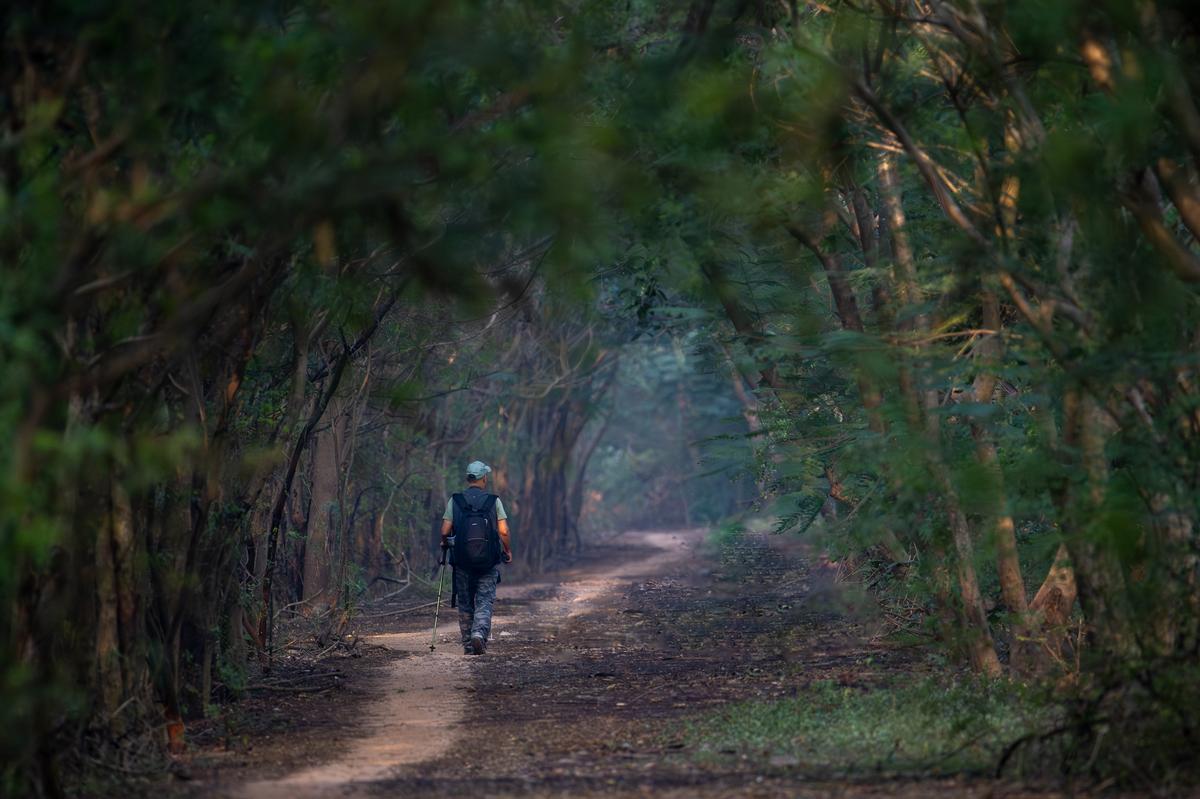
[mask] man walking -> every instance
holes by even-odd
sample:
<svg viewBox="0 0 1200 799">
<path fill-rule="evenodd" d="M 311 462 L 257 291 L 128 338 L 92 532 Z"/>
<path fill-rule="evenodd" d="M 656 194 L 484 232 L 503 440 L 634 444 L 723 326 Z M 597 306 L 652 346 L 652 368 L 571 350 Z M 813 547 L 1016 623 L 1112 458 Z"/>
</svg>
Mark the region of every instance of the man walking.
<svg viewBox="0 0 1200 799">
<path fill-rule="evenodd" d="M 473 461 L 467 468 L 467 487 L 463 492 L 452 495 L 447 504 L 441 528 L 442 546 L 447 547 L 453 534 L 452 564 L 454 568 L 453 590 L 459 613 L 460 630 L 465 654 L 481 655 L 485 652 L 490 630 L 497 585 L 500 580 L 498 564 L 512 562 L 507 514 L 499 497 L 486 491 L 487 477 L 492 468 L 481 461 Z"/>
</svg>

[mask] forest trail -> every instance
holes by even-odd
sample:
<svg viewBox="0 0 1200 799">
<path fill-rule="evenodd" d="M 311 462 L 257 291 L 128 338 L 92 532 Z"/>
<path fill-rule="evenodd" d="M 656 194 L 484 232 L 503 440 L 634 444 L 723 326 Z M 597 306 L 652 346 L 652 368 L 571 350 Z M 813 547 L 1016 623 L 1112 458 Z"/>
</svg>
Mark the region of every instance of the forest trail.
<svg viewBox="0 0 1200 799">
<path fill-rule="evenodd" d="M 750 536 L 718 557 L 706 550 L 704 531 L 627 532 L 587 551 L 568 568 L 539 583 L 501 586 L 492 645 L 482 659 L 460 655 L 453 612 L 447 615 L 436 653 L 428 653 L 428 618 L 405 617 L 402 629 L 376 634 L 372 640 L 407 654 L 382 669 L 359 713 L 342 716 L 350 734 L 361 734 L 328 764 L 296 767 L 280 779 L 207 785 L 203 795 L 257 799 L 359 796 L 478 797 L 732 797 L 999 796 L 1028 795 L 1016 787 L 958 778 L 833 778 L 777 758 L 705 760 L 691 753 L 684 732 L 689 719 L 730 702 L 789 697 L 816 681 L 831 681 L 852 690 L 864 690 L 884 679 L 914 675 L 923 669 L 912 653 L 882 644 L 850 608 L 830 569 L 809 562 L 797 542 L 770 536 Z"/>
<path fill-rule="evenodd" d="M 429 652 L 429 629 L 371 634 L 365 640 L 406 656 L 388 665 L 373 687 L 378 698 L 364 704 L 365 715 L 357 723 L 365 734 L 333 761 L 300 769 L 278 779 L 258 780 L 233 788 L 220 788 L 217 792 L 245 799 L 313 799 L 369 793 L 371 786 L 385 781 L 396 769 L 442 758 L 464 733 L 464 717 L 471 686 L 472 668 L 486 668 L 487 659 L 495 658 L 511 638 L 532 636 L 552 644 L 565 621 L 608 605 L 615 594 L 632 580 L 677 569 L 696 557 L 696 548 L 703 539 L 703 530 L 627 533 L 613 540 L 615 556 L 559 573 L 554 581 L 525 583 L 510 588 L 502 583 L 494 624 L 492 649 L 485 658 L 464 657 L 458 644 L 456 611 L 449 607 L 449 571 L 436 651 Z"/>
</svg>

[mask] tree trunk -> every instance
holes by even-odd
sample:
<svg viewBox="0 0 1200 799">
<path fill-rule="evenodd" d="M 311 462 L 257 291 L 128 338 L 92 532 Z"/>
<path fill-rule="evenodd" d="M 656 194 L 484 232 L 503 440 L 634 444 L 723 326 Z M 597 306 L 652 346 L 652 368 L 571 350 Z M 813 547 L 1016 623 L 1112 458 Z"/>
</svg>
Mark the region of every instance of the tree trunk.
<svg viewBox="0 0 1200 799">
<path fill-rule="evenodd" d="M 974 562 L 975 555 L 973 539 L 968 521 L 941 454 L 941 433 L 936 411 L 937 401 L 936 392 L 926 391 L 923 400 L 918 398 L 915 374 L 906 369 L 901 371 L 900 389 L 907 395 L 903 401 L 910 410 L 910 422 L 920 423 L 918 417 L 924 415 L 924 432 L 927 442 L 927 462 L 940 489 L 955 552 L 955 572 L 959 588 L 966 647 L 974 670 L 989 676 L 999 676 L 1001 669 L 984 606 Z M 905 218 L 893 167 L 889 155 L 880 160 L 879 173 L 882 196 L 896 263 L 897 297 L 914 302 L 919 292 L 915 267 L 905 225 Z M 924 332 L 928 325 L 928 318 L 922 315 L 917 321 L 916 331 Z"/>
<path fill-rule="evenodd" d="M 834 253 L 829 252 L 820 246 L 819 238 L 810 235 L 796 226 L 789 226 L 788 230 L 794 238 L 814 254 L 824 270 L 837 313 L 844 330 L 861 333 L 865 330 L 856 298 L 848 281 L 840 258 Z M 861 369 L 856 369 L 855 373 L 861 401 L 867 416 L 868 426 L 873 433 L 883 434 L 887 429 L 881 413 L 882 397 L 877 386 Z"/>
<path fill-rule="evenodd" d="M 1155 540 L 1150 554 L 1158 563 L 1165 564 L 1156 598 L 1154 641 L 1159 654 L 1166 656 L 1193 651 L 1197 638 L 1197 625 L 1200 621 L 1200 592 L 1197 591 L 1200 559 L 1197 554 L 1195 525 L 1190 515 L 1180 509 L 1170 496 L 1160 492 L 1149 498 L 1154 517 Z"/>
<path fill-rule="evenodd" d="M 316 433 L 312 454 L 312 497 L 310 505 L 303 564 L 302 598 L 306 614 L 317 614 L 336 604 L 336 590 L 332 584 L 334 551 L 343 513 L 338 504 L 339 489 L 342 477 L 342 462 L 340 456 L 345 449 L 347 424 L 346 401 L 336 395 L 329 404 L 327 413 L 328 427 Z"/>
<path fill-rule="evenodd" d="M 955 551 L 955 568 L 966 627 L 964 631 L 966 645 L 973 669 L 977 672 L 990 676 L 999 676 L 1002 670 L 995 648 L 981 594 L 974 562 L 975 554 L 971 531 L 946 467 L 939 456 L 940 444 L 936 416 L 930 414 L 928 418 L 929 430 L 929 462 L 940 488 Z"/>
<path fill-rule="evenodd" d="M 134 518 L 131 503 L 123 485 L 117 479 L 112 480 L 112 532 L 113 560 L 122 660 L 122 692 L 124 697 L 132 697 L 140 686 L 144 676 L 142 643 L 144 631 L 141 622 L 141 606 L 135 569 L 134 546 Z"/>
<path fill-rule="evenodd" d="M 1074 571 L 1070 564 L 1069 554 L 1065 544 L 1060 544 L 1046 577 L 1029 605 L 1030 613 L 1040 615 L 1042 635 L 1042 651 L 1050 660 L 1061 661 L 1067 640 L 1066 630 L 1077 595 Z"/>
<path fill-rule="evenodd" d="M 1108 462 L 1104 452 L 1109 422 L 1095 398 L 1085 391 L 1073 389 L 1065 395 L 1064 410 L 1066 419 L 1064 441 L 1069 451 L 1078 452 L 1078 465 L 1083 478 L 1082 485 L 1073 482 L 1068 498 L 1068 517 L 1070 528 L 1066 542 L 1075 573 L 1079 597 L 1092 635 L 1102 653 L 1127 659 L 1138 652 L 1123 574 L 1109 543 L 1099 539 L 1103 531 L 1095 529 L 1105 500 L 1108 475 Z"/>
<path fill-rule="evenodd" d="M 970 425 L 975 444 L 976 458 L 990 477 L 995 498 L 995 509 L 992 515 L 992 531 L 995 546 L 998 576 L 1004 605 L 1014 618 L 1010 666 L 1019 672 L 1025 669 L 1032 654 L 1027 643 L 1031 638 L 1027 616 L 1028 602 L 1019 559 L 1014 520 L 1008 509 L 1004 479 L 991 433 L 977 416 L 970 416 Z M 998 300 L 994 292 L 986 289 L 981 292 L 982 327 L 993 331 L 977 344 L 975 354 L 981 365 L 973 386 L 974 401 L 978 404 L 991 404 L 997 381 L 994 371 L 1002 353 L 1002 344 L 999 337 L 1002 325 Z M 1006 185 L 1006 193 L 1016 190 Z"/>
<path fill-rule="evenodd" d="M 115 724 L 114 716 L 122 700 L 123 692 L 119 621 L 120 612 L 114 551 L 114 516 L 110 499 L 109 507 L 98 523 L 95 547 L 96 592 L 95 596 L 96 608 L 94 653 L 96 668 L 96 693 L 102 713 Z M 114 735 L 120 731 L 113 729 Z"/>
</svg>

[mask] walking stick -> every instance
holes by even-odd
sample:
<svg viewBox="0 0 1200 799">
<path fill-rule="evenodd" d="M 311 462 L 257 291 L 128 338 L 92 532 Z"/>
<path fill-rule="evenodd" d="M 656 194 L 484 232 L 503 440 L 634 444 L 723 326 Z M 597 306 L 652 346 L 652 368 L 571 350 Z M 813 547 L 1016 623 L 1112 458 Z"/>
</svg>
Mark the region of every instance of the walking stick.
<svg viewBox="0 0 1200 799">
<path fill-rule="evenodd" d="M 435 606 L 435 613 L 431 643 L 429 649 L 432 652 L 436 649 L 437 629 L 438 620 L 442 598 L 444 582 L 444 574 L 446 569 L 448 548 L 443 546 L 441 560 L 441 567 L 439 575 L 438 591 L 437 600 Z"/>
</svg>

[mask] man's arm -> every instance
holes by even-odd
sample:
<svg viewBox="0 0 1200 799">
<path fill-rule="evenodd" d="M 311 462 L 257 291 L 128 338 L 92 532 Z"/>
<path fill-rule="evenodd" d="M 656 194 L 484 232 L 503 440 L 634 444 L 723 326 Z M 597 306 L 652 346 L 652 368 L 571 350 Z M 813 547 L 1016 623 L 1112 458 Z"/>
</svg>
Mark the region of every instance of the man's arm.
<svg viewBox="0 0 1200 799">
<path fill-rule="evenodd" d="M 452 530 L 452 521 L 448 519 L 442 519 L 441 536 L 443 544 L 449 536 Z"/>
<path fill-rule="evenodd" d="M 502 545 L 505 558 L 505 562 L 512 562 L 512 554 L 509 535 L 509 527 L 506 519 L 500 519 L 497 523 L 497 529 Z"/>
</svg>

